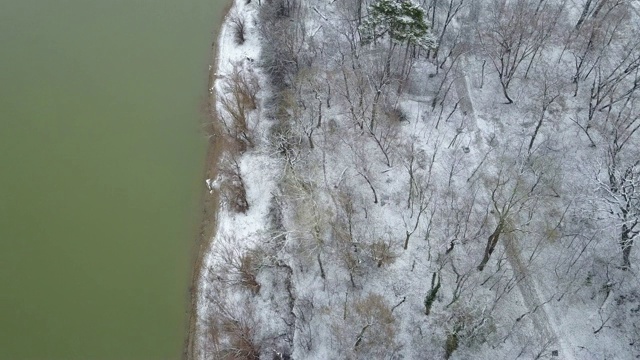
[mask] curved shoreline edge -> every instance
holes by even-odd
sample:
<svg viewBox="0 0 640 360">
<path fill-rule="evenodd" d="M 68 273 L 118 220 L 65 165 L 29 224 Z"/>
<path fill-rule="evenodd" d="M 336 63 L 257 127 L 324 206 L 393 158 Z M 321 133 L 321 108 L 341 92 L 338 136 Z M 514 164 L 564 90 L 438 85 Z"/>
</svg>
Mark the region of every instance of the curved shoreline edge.
<svg viewBox="0 0 640 360">
<path fill-rule="evenodd" d="M 220 203 L 219 194 L 217 190 L 211 192 L 203 186 L 200 205 L 202 209 L 199 229 L 192 253 L 193 258 L 188 291 L 189 299 L 187 313 L 187 326 L 182 355 L 182 360 L 198 360 L 196 345 L 198 334 L 197 324 L 198 320 L 198 300 L 201 289 L 200 281 L 204 257 L 209 251 L 217 226 L 217 216 Z M 216 134 L 220 133 L 219 125 L 217 120 L 215 91 L 210 90 L 215 87 L 216 75 L 219 67 L 220 51 L 220 39 L 223 33 L 223 29 L 228 20 L 229 13 L 235 0 L 228 0 L 221 13 L 219 26 L 213 30 L 213 40 L 211 46 L 211 59 L 209 63 L 205 108 L 204 125 L 204 134 L 207 138 L 207 145 L 202 182 L 206 179 L 216 179 L 218 170 L 217 166 L 221 155 L 224 149 L 223 141 L 218 141 Z"/>
</svg>

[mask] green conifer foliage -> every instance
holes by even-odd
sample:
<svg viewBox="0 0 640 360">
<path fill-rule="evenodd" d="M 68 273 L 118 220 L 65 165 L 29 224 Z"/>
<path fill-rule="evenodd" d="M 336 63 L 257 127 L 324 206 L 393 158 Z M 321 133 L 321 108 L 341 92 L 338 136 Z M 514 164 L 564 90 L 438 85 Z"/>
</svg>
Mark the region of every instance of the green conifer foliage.
<svg viewBox="0 0 640 360">
<path fill-rule="evenodd" d="M 360 27 L 361 35 L 361 40 L 363 44 L 368 44 L 388 34 L 393 41 L 422 47 L 426 49 L 435 47 L 436 43 L 435 39 L 430 30 L 432 25 L 426 20 L 425 11 L 417 4 L 410 0 L 378 0 L 369 7 L 368 16 L 363 22 Z"/>
</svg>

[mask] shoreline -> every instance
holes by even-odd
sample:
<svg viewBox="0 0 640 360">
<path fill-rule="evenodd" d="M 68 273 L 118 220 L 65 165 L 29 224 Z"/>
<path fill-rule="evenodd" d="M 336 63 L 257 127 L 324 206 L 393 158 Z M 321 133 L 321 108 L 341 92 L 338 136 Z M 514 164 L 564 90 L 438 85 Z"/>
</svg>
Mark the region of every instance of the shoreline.
<svg viewBox="0 0 640 360">
<path fill-rule="evenodd" d="M 219 193 L 216 189 L 211 192 L 204 186 L 200 198 L 201 218 L 197 236 L 192 251 L 192 265 L 188 289 L 187 330 L 184 342 L 182 360 L 194 360 L 198 358 L 196 352 L 198 311 L 197 307 L 200 290 L 200 278 L 203 270 L 202 265 L 204 256 L 209 252 L 217 226 L 217 217 L 220 204 Z M 207 138 L 207 145 L 202 182 L 206 179 L 215 179 L 218 174 L 218 163 L 225 148 L 223 138 L 217 136 L 220 132 L 217 116 L 215 91 L 210 90 L 214 88 L 219 65 L 220 51 L 220 39 L 230 11 L 235 0 L 228 0 L 221 13 L 219 25 L 213 31 L 213 39 L 210 50 L 211 58 L 209 64 L 204 117 L 204 134 Z"/>
</svg>

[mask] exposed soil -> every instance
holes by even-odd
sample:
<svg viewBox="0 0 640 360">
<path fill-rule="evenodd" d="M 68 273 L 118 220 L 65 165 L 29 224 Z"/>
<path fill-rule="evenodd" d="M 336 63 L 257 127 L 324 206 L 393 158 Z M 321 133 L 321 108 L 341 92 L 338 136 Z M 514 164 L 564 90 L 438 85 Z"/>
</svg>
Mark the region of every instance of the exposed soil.
<svg viewBox="0 0 640 360">
<path fill-rule="evenodd" d="M 218 27 L 215 31 L 211 49 L 212 57 L 208 73 L 208 85 L 206 91 L 206 97 L 203 121 L 203 131 L 207 139 L 207 151 L 206 155 L 201 200 L 202 211 L 200 228 L 192 251 L 193 261 L 189 291 L 188 325 L 182 358 L 186 360 L 193 360 L 197 359 L 195 348 L 197 317 L 197 302 L 199 291 L 199 281 L 202 270 L 202 264 L 204 256 L 209 250 L 217 227 L 217 214 L 220 204 L 219 191 L 210 191 L 205 185 L 205 179 L 215 179 L 218 174 L 218 163 L 226 148 L 221 132 L 220 125 L 217 118 L 215 92 L 209 92 L 214 86 L 216 78 L 215 74 L 217 70 L 218 50 L 217 41 L 220 31 Z M 222 17 L 226 17 L 234 0 L 227 0 L 228 2 L 219 20 L 222 27 L 223 22 Z"/>
</svg>

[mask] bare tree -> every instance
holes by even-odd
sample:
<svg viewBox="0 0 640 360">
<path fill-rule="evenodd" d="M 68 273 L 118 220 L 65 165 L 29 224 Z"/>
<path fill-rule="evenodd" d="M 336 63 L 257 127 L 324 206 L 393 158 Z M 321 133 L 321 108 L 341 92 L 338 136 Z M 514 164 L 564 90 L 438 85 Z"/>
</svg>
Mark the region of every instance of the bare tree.
<svg viewBox="0 0 640 360">
<path fill-rule="evenodd" d="M 542 74 L 536 74 L 537 82 L 535 82 L 538 92 L 536 102 L 538 102 L 537 110 L 538 114 L 536 115 L 537 119 L 533 133 L 529 142 L 527 152 L 531 153 L 537 137 L 544 123 L 548 121 L 550 108 L 561 96 L 563 88 L 562 77 L 555 72 L 551 71 L 547 64 L 543 63 L 544 69 L 542 70 Z"/>
<path fill-rule="evenodd" d="M 223 111 L 220 114 L 223 125 L 231 139 L 235 141 L 242 153 L 247 147 L 253 147 L 255 143 L 253 131 L 256 125 L 251 123 L 249 117 L 251 111 L 257 109 L 257 94 L 260 89 L 257 78 L 254 73 L 247 69 L 244 69 L 241 64 L 234 64 L 230 75 L 224 80 L 222 90 L 218 97 L 218 100 Z"/>
<path fill-rule="evenodd" d="M 391 308 L 383 296 L 372 293 L 350 302 L 344 317 L 332 324 L 332 334 L 337 344 L 341 344 L 341 348 L 345 352 L 341 358 L 373 358 L 381 356 L 385 358 L 391 358 L 398 345 L 396 341 L 397 322 Z"/>
<path fill-rule="evenodd" d="M 600 62 L 596 67 L 590 94 L 589 110 L 588 119 L 592 122 L 597 112 L 601 112 L 606 111 L 608 115 L 616 110 L 616 104 L 622 103 L 624 108 L 628 108 L 628 105 L 634 105 L 631 99 L 635 100 L 636 91 L 640 88 L 640 40 L 636 38 L 623 45 L 623 52 L 619 58 L 612 59 L 611 64 Z"/>
<path fill-rule="evenodd" d="M 619 159 L 610 151 L 607 160 L 607 180 L 599 179 L 600 188 L 604 194 L 603 199 L 607 206 L 608 213 L 612 215 L 616 221 L 619 227 L 619 237 L 618 242 L 622 252 L 622 270 L 628 270 L 631 265 L 631 251 L 635 240 L 640 233 L 640 160 L 636 160 L 625 165 L 621 164 Z"/>
<path fill-rule="evenodd" d="M 624 42 L 612 55 L 612 59 L 606 58 L 597 64 L 590 95 L 589 113 L 588 117 L 599 131 L 605 145 L 606 151 L 605 163 L 606 173 L 605 179 L 598 179 L 599 187 L 603 194 L 603 199 L 607 206 L 607 213 L 611 215 L 619 228 L 618 242 L 622 252 L 622 269 L 627 270 L 631 265 L 631 252 L 635 238 L 640 232 L 640 163 L 637 150 L 638 145 L 637 138 L 640 127 L 640 112 L 638 108 L 640 81 L 640 41 L 635 37 Z"/>
<path fill-rule="evenodd" d="M 490 191 L 489 206 L 489 213 L 495 222 L 493 229 L 487 240 L 482 259 L 478 267 L 479 272 L 483 270 L 489 260 L 501 238 L 529 232 L 528 225 L 533 224 L 534 217 L 543 216 L 541 209 L 550 205 L 558 196 L 555 183 L 557 174 L 553 166 L 553 160 L 542 155 L 525 158 L 521 155 L 509 156 L 505 154 L 499 159 L 495 159 L 496 163 L 501 164 L 495 176 L 487 178 L 486 185 Z"/>
<path fill-rule="evenodd" d="M 238 160 L 237 155 L 233 153 L 229 153 L 220 161 L 218 178 L 215 183 L 219 183 L 222 201 L 233 211 L 239 213 L 246 213 L 250 206 L 247 199 L 246 188 Z"/>
<path fill-rule="evenodd" d="M 438 37 L 437 43 L 438 45 L 433 56 L 437 58 L 442 48 L 447 45 L 446 39 L 448 39 L 449 32 L 452 28 L 450 26 L 453 20 L 459 15 L 466 5 L 464 0 L 447 0 L 439 7 L 442 14 L 438 14 L 442 20 L 435 23 L 433 27 L 437 27 Z M 434 15 L 439 10 L 435 7 L 439 3 L 436 1 L 433 8 Z"/>
<path fill-rule="evenodd" d="M 565 48 L 571 55 L 573 59 L 574 71 L 572 78 L 574 85 L 574 96 L 577 96 L 580 83 L 590 77 L 598 64 L 611 50 L 611 46 L 624 38 L 625 26 L 629 18 L 629 9 L 619 1 L 595 0 L 597 1 L 588 0 L 584 5 L 582 14 L 575 28 L 568 32 Z"/>
<path fill-rule="evenodd" d="M 271 84 L 278 90 L 285 88 L 301 67 L 308 65 L 309 58 L 303 58 L 303 51 L 307 38 L 307 32 L 306 23 L 301 18 L 304 13 L 299 0 L 271 0 L 261 6 L 258 15 L 259 30 L 263 41 L 271 46 L 262 48 L 260 65 L 270 78 Z"/>
<path fill-rule="evenodd" d="M 624 4 L 626 2 L 623 0 L 586 0 L 583 6 L 581 14 L 575 26 L 576 29 L 580 29 L 585 21 L 592 19 L 598 18 L 599 16 L 606 17 L 606 14 L 614 9 L 619 6 Z"/>
<path fill-rule="evenodd" d="M 481 44 L 485 47 L 489 57 L 498 75 L 502 90 L 508 104 L 514 103 L 508 91 L 511 84 L 520 66 L 528 59 L 532 60 L 540 51 L 555 29 L 559 16 L 563 9 L 553 5 L 550 1 L 516 0 L 512 1 L 502 0 L 493 0 L 490 4 L 489 17 L 485 22 L 485 28 L 479 30 Z"/>
</svg>

